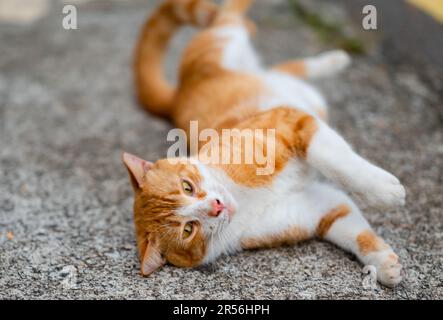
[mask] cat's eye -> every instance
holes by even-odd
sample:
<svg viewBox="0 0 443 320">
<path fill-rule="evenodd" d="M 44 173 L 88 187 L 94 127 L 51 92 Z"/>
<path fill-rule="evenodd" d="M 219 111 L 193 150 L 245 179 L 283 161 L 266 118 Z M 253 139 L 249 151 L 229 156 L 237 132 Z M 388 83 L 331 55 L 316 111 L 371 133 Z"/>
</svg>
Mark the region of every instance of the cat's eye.
<svg viewBox="0 0 443 320">
<path fill-rule="evenodd" d="M 193 195 L 194 191 L 193 187 L 192 186 L 188 181 L 184 180 L 182 181 L 182 185 L 184 192 L 188 195 Z"/>
<path fill-rule="evenodd" d="M 189 238 L 192 234 L 194 227 L 192 222 L 188 222 L 184 227 L 183 232 L 183 239 L 185 239 Z"/>
</svg>

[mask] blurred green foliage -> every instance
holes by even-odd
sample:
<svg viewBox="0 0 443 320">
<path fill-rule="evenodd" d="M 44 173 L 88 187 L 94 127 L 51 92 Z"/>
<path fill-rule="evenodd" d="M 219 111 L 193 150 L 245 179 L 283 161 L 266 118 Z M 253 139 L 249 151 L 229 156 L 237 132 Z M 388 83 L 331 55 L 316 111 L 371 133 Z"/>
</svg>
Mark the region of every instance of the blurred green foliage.
<svg viewBox="0 0 443 320">
<path fill-rule="evenodd" d="M 357 38 L 348 36 L 345 34 L 343 26 L 337 23 L 332 23 L 327 21 L 319 15 L 308 10 L 296 0 L 288 0 L 290 7 L 297 19 L 299 19 L 317 33 L 322 41 L 333 44 L 351 54 L 357 55 L 366 54 L 367 49 L 363 42 Z"/>
</svg>

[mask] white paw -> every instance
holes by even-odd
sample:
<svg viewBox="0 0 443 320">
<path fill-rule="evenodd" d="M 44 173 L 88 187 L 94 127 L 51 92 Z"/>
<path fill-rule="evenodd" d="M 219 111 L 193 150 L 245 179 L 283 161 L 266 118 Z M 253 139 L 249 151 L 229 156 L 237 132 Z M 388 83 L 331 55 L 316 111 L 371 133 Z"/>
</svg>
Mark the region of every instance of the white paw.
<svg viewBox="0 0 443 320">
<path fill-rule="evenodd" d="M 371 259 L 372 260 L 371 264 L 376 268 L 376 272 L 377 280 L 384 285 L 390 287 L 394 287 L 400 283 L 402 279 L 401 273 L 402 267 L 398 260 L 398 256 L 391 250 L 386 250 L 381 252 L 373 253 Z"/>
<path fill-rule="evenodd" d="M 360 181 L 360 190 L 356 190 L 359 194 L 369 205 L 381 208 L 390 208 L 404 205 L 406 194 L 405 189 L 398 179 L 393 175 L 384 170 L 374 166 L 369 170 L 367 171 Z"/>
<path fill-rule="evenodd" d="M 333 67 L 337 72 L 340 71 L 344 70 L 346 68 L 350 65 L 352 60 L 349 54 L 342 50 L 332 50 L 334 51 L 329 51 L 322 54 L 318 57 L 321 59 L 331 67 Z"/>
<path fill-rule="evenodd" d="M 331 76 L 341 72 L 348 67 L 351 63 L 351 58 L 345 51 L 341 50 L 333 50 L 321 54 L 316 57 L 311 59 L 308 63 L 308 68 L 310 76 L 313 77 Z"/>
</svg>

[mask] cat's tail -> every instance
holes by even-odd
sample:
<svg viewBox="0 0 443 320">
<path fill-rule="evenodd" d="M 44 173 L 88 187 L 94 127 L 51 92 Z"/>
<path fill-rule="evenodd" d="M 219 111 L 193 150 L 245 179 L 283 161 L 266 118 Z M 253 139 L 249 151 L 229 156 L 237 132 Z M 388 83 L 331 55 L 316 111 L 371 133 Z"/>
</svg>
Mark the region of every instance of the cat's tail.
<svg viewBox="0 0 443 320">
<path fill-rule="evenodd" d="M 254 0 L 226 0 L 223 5 L 222 10 L 234 13 L 241 14 L 245 14 L 251 6 L 253 4 Z"/>
<path fill-rule="evenodd" d="M 140 102 L 148 111 L 158 115 L 168 117 L 170 113 L 175 92 L 175 88 L 166 80 L 163 68 L 163 60 L 170 41 L 176 30 L 185 25 L 192 25 L 198 27 L 205 27 L 209 26 L 217 14 L 218 8 L 216 5 L 204 0 L 167 0 L 160 6 L 148 20 L 143 27 L 138 44 L 136 48 L 135 59 L 135 81 L 138 98 Z"/>
</svg>

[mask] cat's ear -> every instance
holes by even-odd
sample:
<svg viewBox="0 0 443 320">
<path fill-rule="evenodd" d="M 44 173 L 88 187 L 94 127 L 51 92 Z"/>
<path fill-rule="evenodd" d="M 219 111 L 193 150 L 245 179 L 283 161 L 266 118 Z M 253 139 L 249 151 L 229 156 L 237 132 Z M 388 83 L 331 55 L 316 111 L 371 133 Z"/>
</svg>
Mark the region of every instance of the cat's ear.
<svg viewBox="0 0 443 320">
<path fill-rule="evenodd" d="M 166 261 L 161 254 L 157 239 L 151 235 L 147 241 L 146 245 L 146 249 L 144 251 L 141 263 L 141 272 L 143 276 L 148 276 L 161 267 L 166 264 Z"/>
<path fill-rule="evenodd" d="M 134 190 L 140 189 L 143 185 L 146 172 L 152 169 L 153 164 L 147 161 L 128 153 L 123 153 L 122 157 L 124 163 L 128 170 Z"/>
</svg>

